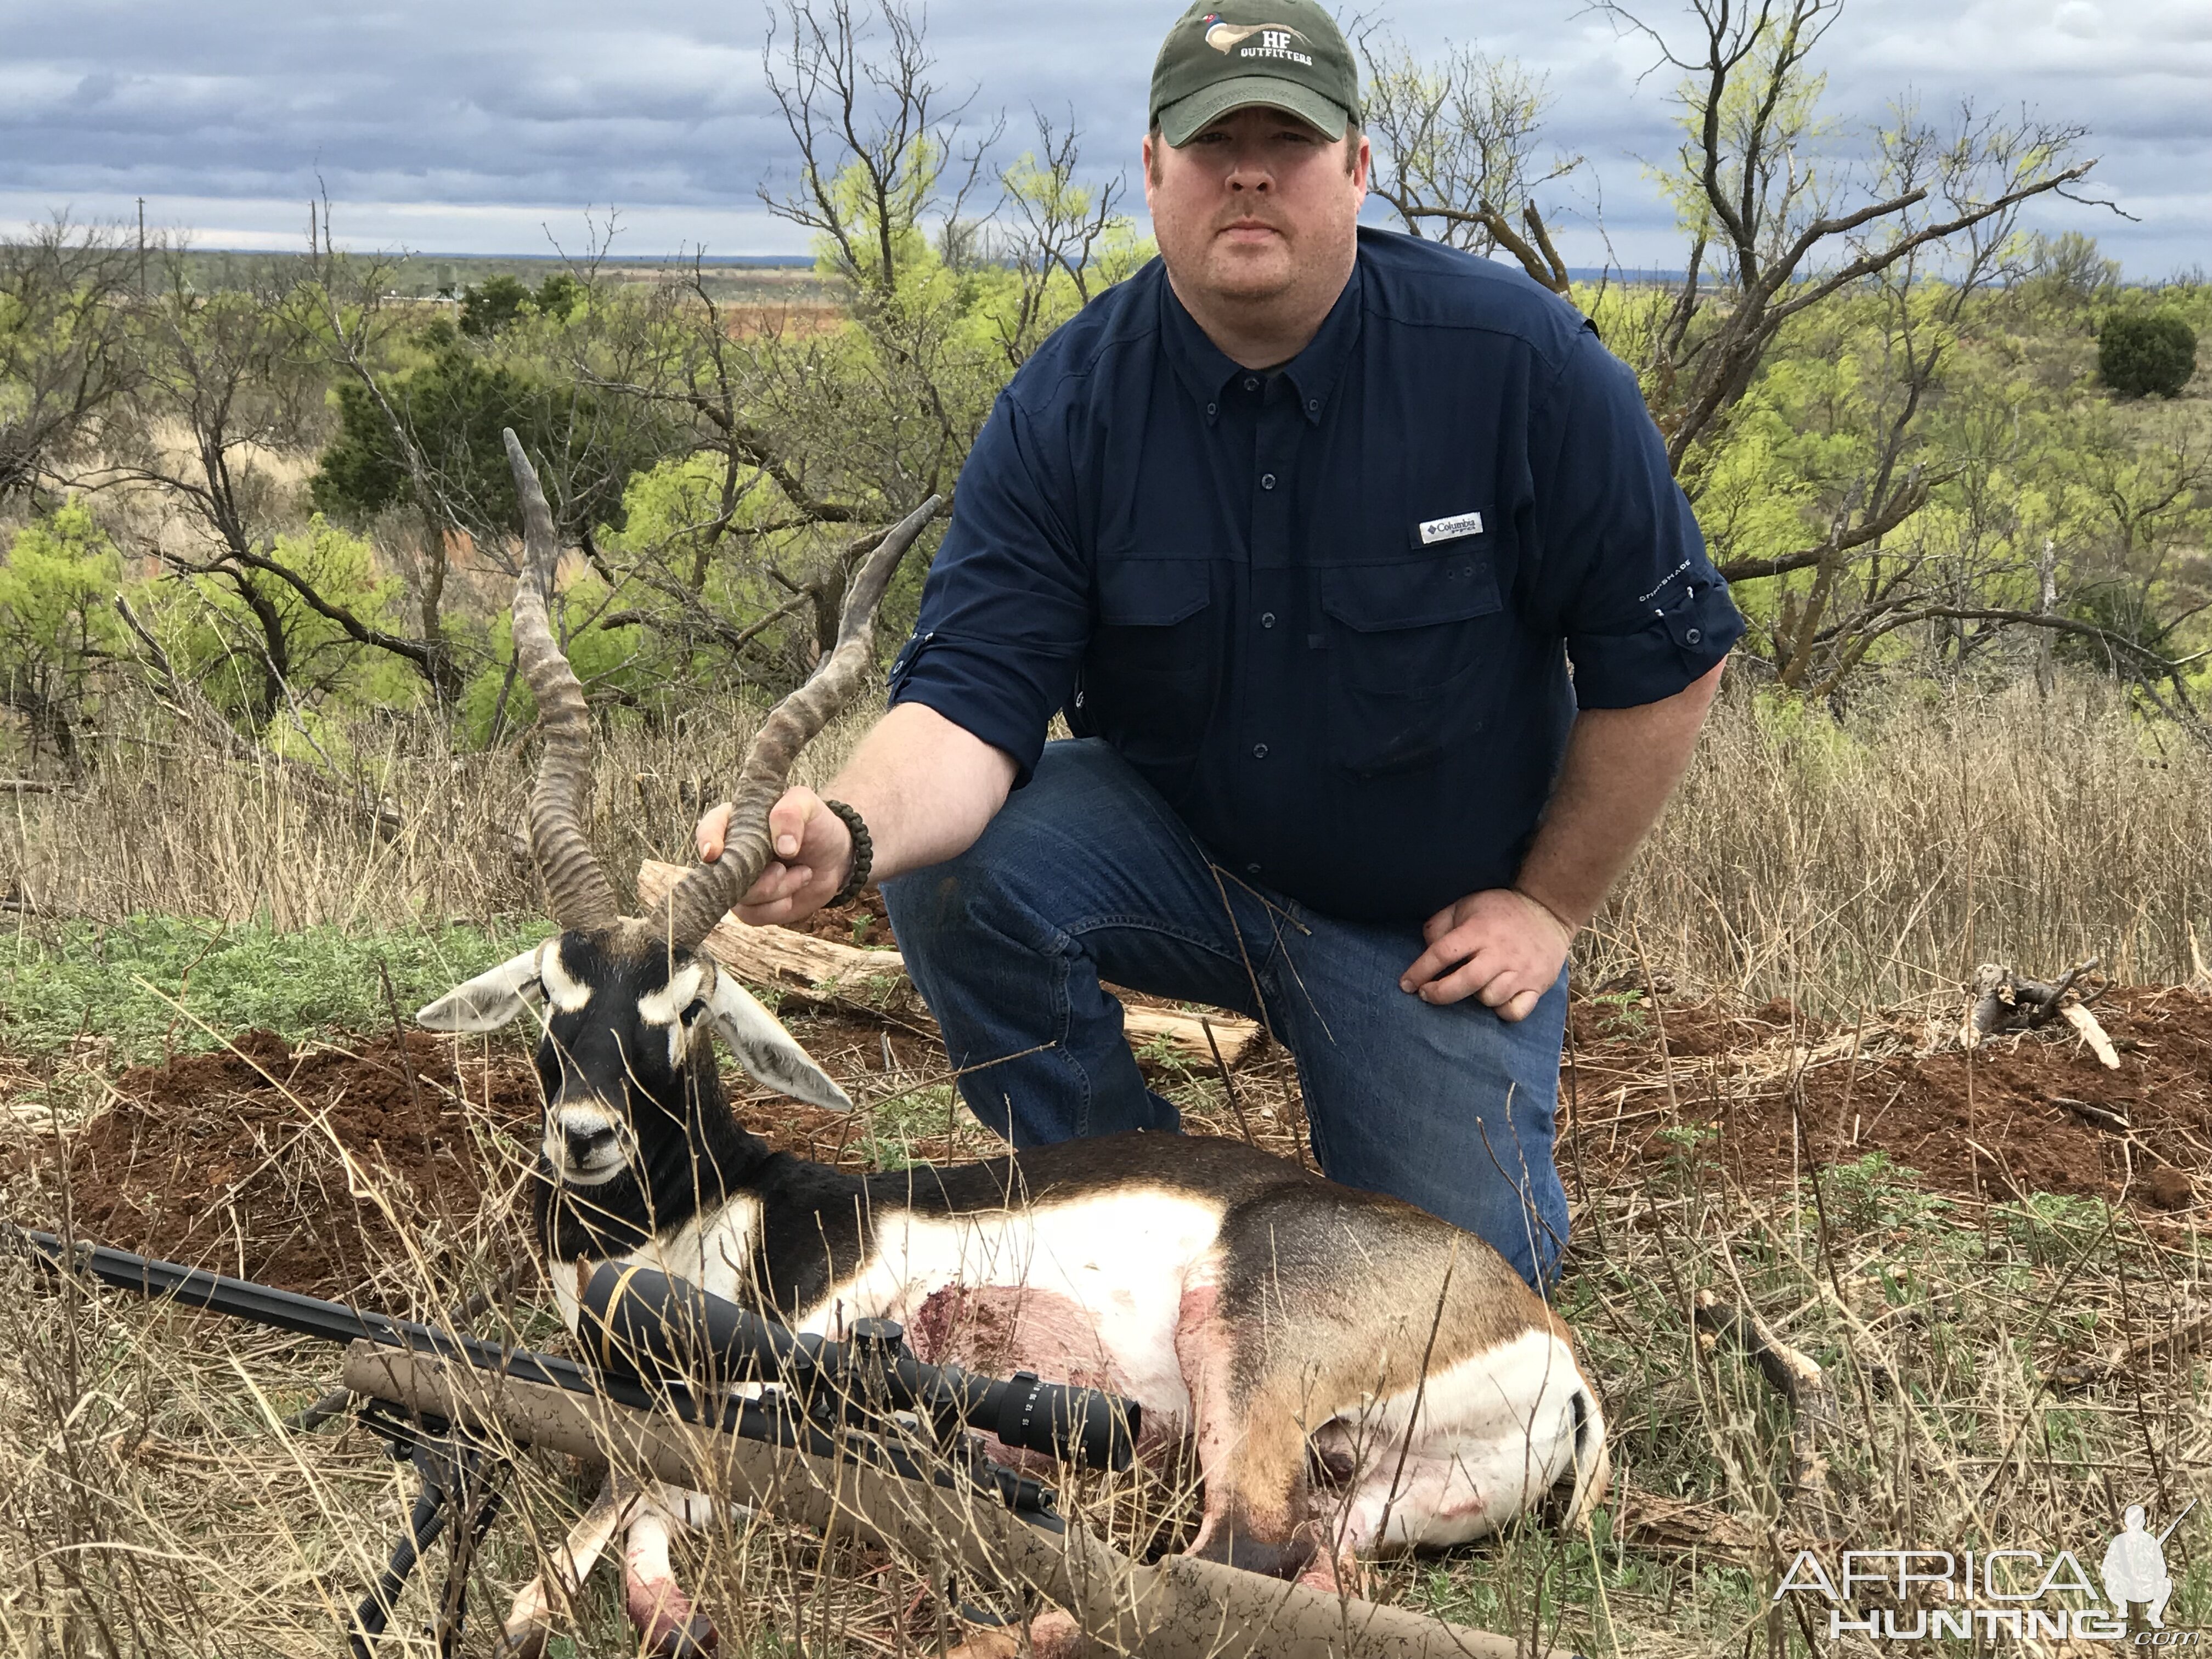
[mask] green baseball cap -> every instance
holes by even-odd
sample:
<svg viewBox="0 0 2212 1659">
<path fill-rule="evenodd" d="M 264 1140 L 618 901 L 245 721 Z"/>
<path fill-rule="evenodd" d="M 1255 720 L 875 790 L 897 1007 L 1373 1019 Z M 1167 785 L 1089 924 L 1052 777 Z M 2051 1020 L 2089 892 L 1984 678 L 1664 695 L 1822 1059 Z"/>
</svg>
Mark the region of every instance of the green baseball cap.
<svg viewBox="0 0 2212 1659">
<path fill-rule="evenodd" d="M 1150 96 L 1150 117 L 1168 144 L 1181 147 L 1220 116 L 1256 105 L 1287 111 L 1332 138 L 1340 137 L 1360 108 L 1358 70 L 1349 46 L 1332 17 L 1314 0 L 1196 0 L 1169 32 L 1155 63 Z"/>
</svg>

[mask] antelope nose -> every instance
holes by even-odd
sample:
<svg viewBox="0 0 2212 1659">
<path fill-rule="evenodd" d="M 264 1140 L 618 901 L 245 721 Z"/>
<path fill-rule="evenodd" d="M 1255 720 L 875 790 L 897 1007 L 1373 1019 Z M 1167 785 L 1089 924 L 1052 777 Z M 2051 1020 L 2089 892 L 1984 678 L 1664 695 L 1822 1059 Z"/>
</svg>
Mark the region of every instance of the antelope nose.
<svg viewBox="0 0 2212 1659">
<path fill-rule="evenodd" d="M 566 1154 L 571 1164 L 587 1164 L 597 1160 L 611 1147 L 616 1137 L 612 1128 L 583 1128 L 563 1127 L 562 1133 Z"/>
</svg>

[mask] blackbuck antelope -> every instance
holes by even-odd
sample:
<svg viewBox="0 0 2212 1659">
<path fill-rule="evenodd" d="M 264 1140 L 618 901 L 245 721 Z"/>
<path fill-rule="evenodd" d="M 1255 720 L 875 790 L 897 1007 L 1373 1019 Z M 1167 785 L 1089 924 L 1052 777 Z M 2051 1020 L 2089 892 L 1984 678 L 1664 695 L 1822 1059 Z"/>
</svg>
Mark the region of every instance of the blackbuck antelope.
<svg viewBox="0 0 2212 1659">
<path fill-rule="evenodd" d="M 547 623 L 557 544 L 536 475 L 511 434 L 507 444 L 525 512 L 527 556 L 514 605 L 515 647 L 540 711 L 544 748 L 529 813 L 532 842 L 561 933 L 434 1001 L 417 1017 L 432 1029 L 482 1032 L 535 1010 L 544 1026 L 536 1060 L 545 1097 L 534 1220 L 552 1285 L 573 1329 L 582 1277 L 609 1260 L 655 1266 L 805 1330 L 832 1336 L 865 1316 L 899 1321 L 921 1358 L 1005 1374 L 1017 1368 L 1134 1398 L 1144 1411 L 1146 1453 L 1172 1443 L 1195 1449 L 1205 1494 L 1195 1553 L 1257 1571 L 1328 1583 L 1356 1556 L 1467 1540 L 1553 1497 L 1571 1522 L 1602 1495 L 1608 1468 L 1600 1410 L 1562 1322 L 1489 1245 L 1398 1200 L 1343 1188 L 1237 1141 L 1144 1133 L 1076 1141 L 973 1165 L 855 1176 L 775 1152 L 739 1124 L 726 1102 L 709 1032 L 720 1033 L 750 1075 L 792 1097 L 836 1108 L 851 1103 L 764 1008 L 697 948 L 771 859 L 766 818 L 796 756 L 873 666 L 873 614 L 896 562 L 937 506 L 933 501 L 893 528 L 854 580 L 835 650 L 769 718 L 740 775 L 724 855 L 692 871 L 651 915 L 627 917 L 584 838 L 591 743 L 584 696 Z M 675 1492 L 609 1489 L 586 1516 L 556 1572 L 572 1583 L 617 1529 L 629 1528 L 628 1603 L 653 1652 L 710 1651 L 714 1635 L 668 1577 L 667 1530 L 691 1500 Z M 524 1650 L 543 1638 L 551 1599 L 541 1581 L 519 1601 L 508 1634 Z"/>
</svg>

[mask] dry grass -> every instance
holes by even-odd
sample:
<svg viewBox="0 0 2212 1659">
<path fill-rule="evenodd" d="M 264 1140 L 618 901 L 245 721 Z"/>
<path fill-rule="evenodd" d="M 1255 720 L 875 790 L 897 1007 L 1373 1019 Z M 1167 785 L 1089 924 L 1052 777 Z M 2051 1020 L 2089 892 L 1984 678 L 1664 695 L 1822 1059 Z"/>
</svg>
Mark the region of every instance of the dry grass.
<svg viewBox="0 0 2212 1659">
<path fill-rule="evenodd" d="M 2094 953 L 2125 983 L 2184 983 L 2193 974 L 2190 931 L 2212 946 L 2212 756 L 2180 734 L 2133 720 L 2102 684 L 2068 684 L 2046 705 L 2028 688 L 1973 694 L 1922 684 L 1837 723 L 1823 713 L 1732 697 L 1716 712 L 1691 773 L 1584 948 L 1585 983 L 1644 971 L 1759 1002 L 1779 994 L 1810 1009 L 1845 1015 L 1952 993 L 1982 960 L 2048 972 Z"/>
<path fill-rule="evenodd" d="M 1806 1058 L 1786 1032 L 1759 1064 L 1670 1061 L 1638 1083 L 1638 1099 L 1662 1102 L 1670 1158 L 1629 1162 L 1577 1133 L 1563 1144 L 1578 1239 L 1559 1296 L 1607 1401 L 1620 1488 L 1592 1534 L 1563 1540 L 1537 1524 L 1445 1559 L 1378 1569 L 1373 1593 L 1595 1654 L 1877 1651 L 1808 1638 L 1769 1592 L 1796 1544 L 2073 1550 L 2091 1568 L 2128 1501 L 2169 1516 L 2212 1473 L 2212 1383 L 2194 1352 L 2146 1363 L 2075 1394 L 2045 1385 L 2052 1364 L 2151 1334 L 2212 1298 L 2197 1231 L 2083 1200 L 1939 1196 L 1881 1159 L 1812 1171 L 1774 1190 L 1735 1186 L 1711 1138 L 1750 1089 L 1793 1088 Z M 2198 752 L 2159 744 L 2087 690 L 2058 701 L 1910 699 L 1839 727 L 1732 701 L 1583 963 L 1585 984 L 1626 974 L 1851 1012 L 1951 993 L 1978 958 L 2041 968 L 2097 951 L 2124 980 L 2187 980 L 2191 933 L 2212 940 L 2212 771 Z M 359 1428 L 297 1436 L 275 1422 L 330 1382 L 330 1350 L 0 1279 L 0 1655 L 337 1654 L 338 1618 L 405 1510 L 404 1476 Z M 143 911 L 377 931 L 531 911 L 534 884 L 513 848 L 527 754 L 447 759 L 432 732 L 363 730 L 351 760 L 364 796 L 399 805 L 395 836 L 269 769 L 243 768 L 186 746 L 155 720 L 118 733 L 79 793 L 1 800 L 0 882 L 40 913 L 113 917 Z M 741 1516 L 687 1544 L 682 1573 L 712 1604 L 732 1655 L 933 1653 L 940 1627 L 925 1563 L 893 1561 Z M 854 1018 L 801 1034 L 864 1104 L 856 1122 L 806 1138 L 785 1113 L 779 1133 L 852 1164 L 983 1150 L 921 1036 Z M 611 866 L 682 851 L 701 789 L 730 775 L 754 716 L 725 706 L 671 732 L 617 734 L 599 767 L 594 834 Z M 1690 1311 L 1701 1288 L 1759 1313 L 1837 1379 L 1835 1419 L 1817 1427 L 1828 1477 L 1818 1492 L 1792 1490 L 1789 1417 L 1751 1363 L 1699 1337 Z M 471 1653 L 582 1499 L 574 1470 L 526 1455 L 514 1505 L 479 1562 Z M 507 1180 L 489 1180 L 482 1209 L 449 1227 L 439 1258 L 379 1261 L 366 1281 L 386 1304 L 449 1307 L 526 1229 Z M 0 1149 L 69 1133 L 101 1097 L 96 1077 L 73 1089 L 69 1054 L 7 1057 L 58 1110 L 0 1114 Z M 1246 1116 L 1265 1144 L 1294 1152 L 1300 1115 L 1292 1070 L 1277 1054 L 1238 1079 Z M 2180 1590 L 2169 1622 L 2212 1618 L 2212 1572 L 2193 1520 L 2168 1552 Z M 1194 1128 L 1238 1133 L 1218 1080 L 1152 1056 Z M 565 1655 L 629 1650 L 605 1574 L 587 1594 Z M 495 1170 L 516 1170 L 527 1149 L 489 1119 L 471 1127 Z M 1130 1541 L 1161 1515 L 1171 1536 L 1178 1493 L 1164 1489 L 1115 1522 Z M 5 1194 L 11 1213 L 54 1214 L 52 1181 L 26 1176 Z M 548 1304 L 526 1286 L 507 1324 L 544 1341 Z M 367 1172 L 353 1184 L 404 1215 L 411 1196 Z M 809 757 L 812 776 L 834 769 L 850 726 Z M 428 1589 L 418 1583 L 398 1625 L 419 1625 Z"/>
<path fill-rule="evenodd" d="M 2131 718 L 2100 684 L 2069 684 L 2048 705 L 2024 689 L 1990 696 L 1914 687 L 1844 720 L 1733 695 L 1717 711 L 1688 779 L 1578 956 L 1579 981 L 1601 985 L 1626 975 L 1846 1015 L 1948 993 L 1985 959 L 2043 972 L 2096 952 L 2123 981 L 2185 982 L 2195 970 L 2190 937 L 2212 944 L 2212 756 Z M 45 915 L 115 917 L 143 913 L 379 928 L 532 912 L 536 884 L 515 839 L 534 750 L 519 738 L 491 754 L 453 757 L 437 730 L 397 721 L 361 724 L 333 759 L 349 793 L 397 807 L 397 834 L 374 833 L 362 815 L 267 767 L 229 759 L 149 710 L 117 724 L 80 792 L 0 797 L 0 893 L 16 892 Z M 697 803 L 726 787 L 759 716 L 749 703 L 708 702 L 665 729 L 617 725 L 606 734 L 595 779 L 592 832 L 611 868 L 632 871 L 642 856 L 684 859 Z M 862 727 L 852 718 L 828 733 L 800 763 L 804 780 L 832 774 Z"/>
<path fill-rule="evenodd" d="M 520 836 L 536 748 L 520 734 L 493 752 L 454 756 L 438 731 L 400 720 L 358 722 L 342 748 L 322 738 L 323 758 L 294 743 L 297 763 L 239 760 L 149 707 L 113 723 L 81 785 L 64 793 L 0 794 L 0 893 L 15 894 L 34 916 L 106 920 L 150 913 L 295 928 L 325 923 L 381 931 L 423 922 L 534 914 L 539 907 L 536 878 Z M 595 842 L 611 869 L 634 869 L 642 856 L 685 859 L 700 799 L 720 799 L 762 716 L 754 704 L 708 702 L 666 729 L 622 728 L 607 738 L 599 757 L 592 813 Z M 828 776 L 857 738 L 860 726 L 849 720 L 827 731 L 798 765 L 801 781 Z M 388 805 L 397 830 L 369 809 Z"/>
</svg>

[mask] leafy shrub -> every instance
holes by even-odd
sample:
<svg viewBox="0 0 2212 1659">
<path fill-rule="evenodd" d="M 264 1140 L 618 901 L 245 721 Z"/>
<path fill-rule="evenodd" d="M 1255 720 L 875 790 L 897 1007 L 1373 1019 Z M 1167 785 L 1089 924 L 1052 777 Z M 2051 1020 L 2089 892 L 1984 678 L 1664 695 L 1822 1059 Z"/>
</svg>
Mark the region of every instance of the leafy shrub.
<svg viewBox="0 0 2212 1659">
<path fill-rule="evenodd" d="M 465 343 L 432 334 L 429 360 L 387 382 L 386 393 L 444 495 L 440 505 L 473 533 L 520 532 L 520 514 L 501 431 L 510 426 L 538 457 L 585 454 L 588 464 L 564 480 L 547 479 L 557 520 L 566 526 L 621 520 L 623 487 L 632 471 L 657 459 L 662 444 L 655 424 L 586 391 L 544 380 L 521 367 L 480 354 Z M 309 483 L 315 508 L 356 523 L 403 502 L 420 507 L 404 456 L 382 404 L 358 383 L 343 382 L 335 388 L 339 428 Z"/>
<path fill-rule="evenodd" d="M 294 586 L 264 572 L 240 572 L 231 587 L 205 584 L 190 597 L 173 588 L 149 595 L 143 606 L 170 652 L 215 705 L 252 730 L 264 727 L 290 704 L 283 687 L 310 702 L 331 696 L 358 707 L 404 707 L 419 684 L 398 659 L 358 647 L 343 626 L 310 605 Z M 400 582 L 380 573 L 369 543 L 316 514 L 301 529 L 277 534 L 270 551 L 325 600 L 375 628 L 402 628 Z M 271 684 L 262 634 L 268 617 L 274 617 L 283 635 L 283 684 Z"/>
<path fill-rule="evenodd" d="M 2197 338 L 2187 323 L 2170 311 L 2145 314 L 2118 313 L 2107 319 L 2099 335 L 2100 376 L 2112 390 L 2128 397 L 2179 396 L 2195 374 Z"/>
<path fill-rule="evenodd" d="M 499 275 L 463 290 L 459 323 L 463 332 L 475 337 L 488 337 L 517 319 L 532 296 L 527 287 L 512 276 Z"/>
<path fill-rule="evenodd" d="M 118 650 L 120 628 L 111 601 L 123 574 L 120 557 L 83 504 L 70 500 L 48 518 L 34 520 L 17 532 L 0 568 L 0 708 L 12 708 L 27 720 L 33 752 L 49 747 L 67 762 L 76 757 L 76 728 L 98 668 Z"/>
<path fill-rule="evenodd" d="M 520 318 L 528 308 L 564 322 L 584 297 L 583 285 L 565 271 L 550 274 L 534 292 L 513 276 L 497 275 L 463 290 L 459 323 L 463 334 L 487 339 Z"/>
</svg>

